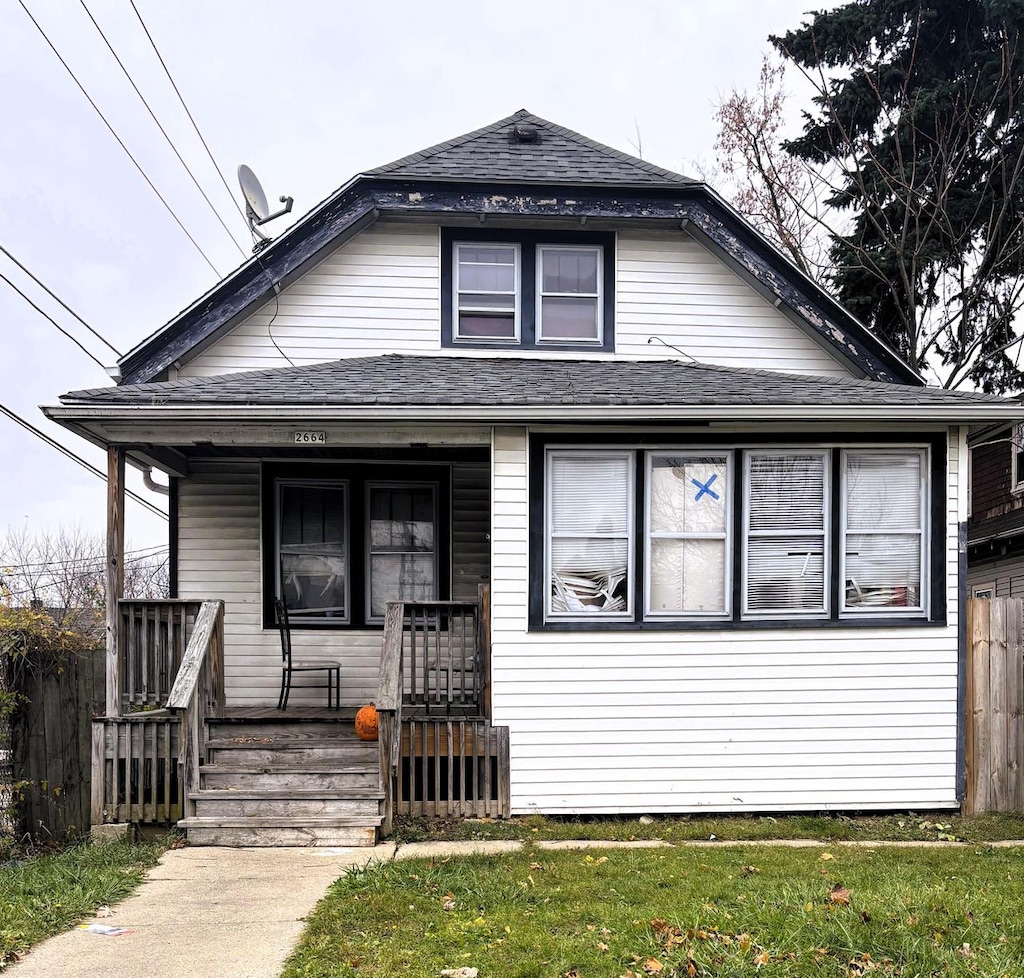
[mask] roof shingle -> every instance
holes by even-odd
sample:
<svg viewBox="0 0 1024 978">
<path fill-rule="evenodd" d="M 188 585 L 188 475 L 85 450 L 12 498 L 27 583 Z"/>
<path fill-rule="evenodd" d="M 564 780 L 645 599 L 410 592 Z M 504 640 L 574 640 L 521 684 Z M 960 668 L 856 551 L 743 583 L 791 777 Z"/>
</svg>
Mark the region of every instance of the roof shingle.
<svg viewBox="0 0 1024 978">
<path fill-rule="evenodd" d="M 346 359 L 317 364 L 79 391 L 64 395 L 64 404 L 144 406 L 149 405 L 228 405 L 441 406 L 448 405 L 493 407 L 526 405 L 557 406 L 631 407 L 751 405 L 906 407 L 1006 404 L 1011 403 L 992 395 L 873 381 L 784 374 L 758 369 L 735 368 L 672 361 L 578 360 L 387 354 L 382 356 Z"/>
<path fill-rule="evenodd" d="M 513 182 L 518 183 L 675 186 L 696 184 L 701 182 L 633 157 L 534 115 L 523 109 L 486 127 L 462 135 L 368 171 L 365 175 L 476 182 Z M 515 142 L 511 136 L 516 126 L 536 128 L 539 138 L 538 142 Z"/>
</svg>

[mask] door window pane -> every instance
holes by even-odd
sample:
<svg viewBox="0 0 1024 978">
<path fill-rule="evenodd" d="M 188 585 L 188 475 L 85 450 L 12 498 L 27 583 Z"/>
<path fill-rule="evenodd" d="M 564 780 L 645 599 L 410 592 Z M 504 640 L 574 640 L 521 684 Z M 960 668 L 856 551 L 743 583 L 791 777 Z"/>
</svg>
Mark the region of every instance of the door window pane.
<svg viewBox="0 0 1024 978">
<path fill-rule="evenodd" d="M 387 602 L 401 600 L 411 601 L 434 600 L 437 595 L 436 524 L 436 492 L 433 486 L 370 485 L 367 490 L 369 518 L 368 532 L 369 544 L 367 605 L 369 618 L 383 618 Z"/>
<path fill-rule="evenodd" d="M 278 592 L 284 599 L 290 612 L 297 617 L 325 617 L 348 619 L 347 485 L 341 484 L 279 482 L 278 487 L 279 525 Z"/>
</svg>

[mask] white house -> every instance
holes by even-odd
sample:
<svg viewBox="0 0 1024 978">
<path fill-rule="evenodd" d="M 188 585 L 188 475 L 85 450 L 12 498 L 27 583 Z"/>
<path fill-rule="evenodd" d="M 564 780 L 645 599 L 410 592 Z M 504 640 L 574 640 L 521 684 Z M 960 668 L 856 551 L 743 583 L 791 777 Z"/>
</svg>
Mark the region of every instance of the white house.
<svg viewBox="0 0 1024 978">
<path fill-rule="evenodd" d="M 296 651 L 341 662 L 341 713 L 383 696 L 382 813 L 453 801 L 452 717 L 497 742 L 490 793 L 510 813 L 743 812 L 953 808 L 961 800 L 964 633 L 961 531 L 967 516 L 967 436 L 972 427 L 1020 419 L 1020 406 L 991 396 L 935 390 L 785 259 L 704 184 L 630 157 L 525 112 L 357 176 L 123 359 L 117 386 L 67 394 L 46 414 L 110 451 L 111 582 L 115 590 L 120 542 L 119 464 L 150 465 L 171 477 L 173 585 L 180 603 L 223 600 L 223 647 L 215 639 L 205 707 L 187 714 L 199 738 L 182 752 L 186 793 L 211 789 L 217 733 L 202 725 L 219 712 L 234 722 L 323 715 L 324 690 L 294 687 L 287 710 L 276 711 L 283 674 L 273 600 L 286 599 Z M 135 702 L 165 703 L 130 652 L 133 613 L 159 631 L 159 614 L 112 604 L 107 738 L 105 818 L 124 818 L 126 712 Z M 410 614 L 389 623 L 406 640 L 403 677 L 386 651 L 388 681 L 406 692 L 391 704 L 380 669 L 388 602 L 428 602 L 422 620 L 429 646 L 411 646 Z M 485 599 L 464 644 L 455 639 L 455 607 L 474 609 L 483 584 Z M 304 817 L 280 792 L 279 841 Z M 419 776 L 409 767 L 416 748 L 429 755 Z M 254 782 L 251 812 L 268 811 Z"/>
</svg>

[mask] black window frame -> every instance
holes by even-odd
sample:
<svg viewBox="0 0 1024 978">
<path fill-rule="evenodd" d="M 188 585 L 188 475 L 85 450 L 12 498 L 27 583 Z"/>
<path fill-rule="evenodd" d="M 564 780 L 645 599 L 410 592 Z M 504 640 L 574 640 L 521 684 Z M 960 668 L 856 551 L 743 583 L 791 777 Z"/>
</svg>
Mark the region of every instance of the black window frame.
<svg viewBox="0 0 1024 978">
<path fill-rule="evenodd" d="M 278 481 L 333 484 L 346 483 L 348 487 L 348 547 L 347 562 L 349 612 L 348 620 L 291 618 L 290 625 L 293 629 L 376 630 L 383 628 L 383 619 L 368 615 L 368 486 L 382 484 L 436 487 L 436 535 L 437 601 L 449 600 L 451 592 L 451 467 L 442 463 L 392 464 L 368 461 L 321 461 L 268 461 L 261 464 L 260 481 L 261 503 L 261 587 L 263 628 L 276 628 L 274 601 L 277 582 L 278 500 Z"/>
<path fill-rule="evenodd" d="M 441 227 L 441 347 L 486 350 L 531 350 L 615 352 L 615 234 L 611 232 L 542 231 L 481 228 Z M 455 275 L 454 261 L 455 245 L 459 243 L 489 243 L 498 244 L 518 244 L 520 252 L 518 294 L 520 320 L 518 340 L 503 338 L 488 339 L 455 337 L 454 285 Z M 536 264 L 539 245 L 586 246 L 600 247 L 602 251 L 601 301 L 602 331 L 601 341 L 538 340 Z"/>
<path fill-rule="evenodd" d="M 708 434 L 666 435 L 532 434 L 529 440 L 529 564 L 528 627 L 530 631 L 641 631 L 740 630 L 943 626 L 947 625 L 946 560 L 947 441 L 945 433 L 907 431 L 871 436 L 851 436 L 827 439 L 802 433 L 726 437 Z M 633 568 L 644 568 L 646 475 L 645 453 L 678 450 L 729 450 L 736 453 L 731 548 L 731 606 L 728 615 L 705 620 L 698 617 L 644 618 L 646 598 L 644 574 L 634 572 L 633 617 L 628 620 L 606 618 L 550 620 L 546 613 L 546 528 L 547 524 L 546 461 L 548 448 L 597 451 L 634 450 L 634 489 Z M 842 543 L 842 451 L 873 448 L 928 448 L 930 497 L 926 503 L 929 520 L 927 536 L 926 610 L 916 614 L 900 610 L 875 615 L 842 612 L 840 572 Z M 815 617 L 759 615 L 755 617 L 743 617 L 744 562 L 744 451 L 775 449 L 782 451 L 813 447 L 828 450 L 829 521 L 826 527 L 830 557 L 826 576 L 828 613 Z"/>
</svg>

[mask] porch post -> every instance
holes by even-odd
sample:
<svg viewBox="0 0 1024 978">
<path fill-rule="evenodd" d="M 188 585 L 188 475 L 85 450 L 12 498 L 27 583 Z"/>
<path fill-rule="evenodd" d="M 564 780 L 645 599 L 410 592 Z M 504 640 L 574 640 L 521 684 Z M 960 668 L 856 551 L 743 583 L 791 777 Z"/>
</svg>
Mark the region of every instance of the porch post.
<svg viewBox="0 0 1024 978">
<path fill-rule="evenodd" d="M 125 449 L 109 446 L 107 455 L 107 507 L 105 579 L 106 597 L 106 713 L 107 717 L 120 717 L 122 684 L 119 633 L 119 599 L 123 596 L 124 576 L 124 501 Z"/>
</svg>

